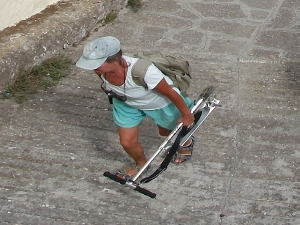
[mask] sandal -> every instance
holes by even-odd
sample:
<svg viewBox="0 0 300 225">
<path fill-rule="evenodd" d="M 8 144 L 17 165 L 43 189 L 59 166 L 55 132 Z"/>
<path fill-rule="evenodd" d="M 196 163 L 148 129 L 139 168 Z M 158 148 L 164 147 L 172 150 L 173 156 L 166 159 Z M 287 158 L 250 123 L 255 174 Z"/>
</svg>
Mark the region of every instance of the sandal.
<svg viewBox="0 0 300 225">
<path fill-rule="evenodd" d="M 192 136 L 191 139 L 192 140 L 190 144 L 187 146 L 180 146 L 179 148 L 173 157 L 173 163 L 175 163 L 179 164 L 184 162 L 188 160 L 192 157 L 194 142 L 194 136 Z M 177 160 L 181 160 L 179 162 L 175 161 Z"/>
<path fill-rule="evenodd" d="M 140 167 L 135 164 L 133 165 L 128 167 L 124 169 L 119 170 L 114 174 L 117 176 L 120 178 L 121 178 L 127 181 L 132 180 L 136 174 L 140 171 L 141 167 Z M 150 173 L 152 169 L 150 165 L 149 165 L 143 173 L 145 174 Z M 132 174 L 130 174 L 128 173 L 128 169 L 133 170 L 137 171 L 136 172 Z"/>
</svg>

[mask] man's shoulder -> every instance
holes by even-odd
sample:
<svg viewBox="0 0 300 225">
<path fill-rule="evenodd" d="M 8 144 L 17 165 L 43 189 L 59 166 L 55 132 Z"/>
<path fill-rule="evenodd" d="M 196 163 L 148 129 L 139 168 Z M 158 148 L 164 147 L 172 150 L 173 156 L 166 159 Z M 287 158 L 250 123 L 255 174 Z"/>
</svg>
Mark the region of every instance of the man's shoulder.
<svg viewBox="0 0 300 225">
<path fill-rule="evenodd" d="M 127 61 L 131 61 L 135 62 L 139 59 L 138 58 L 127 55 L 123 55 L 122 57 Z"/>
</svg>

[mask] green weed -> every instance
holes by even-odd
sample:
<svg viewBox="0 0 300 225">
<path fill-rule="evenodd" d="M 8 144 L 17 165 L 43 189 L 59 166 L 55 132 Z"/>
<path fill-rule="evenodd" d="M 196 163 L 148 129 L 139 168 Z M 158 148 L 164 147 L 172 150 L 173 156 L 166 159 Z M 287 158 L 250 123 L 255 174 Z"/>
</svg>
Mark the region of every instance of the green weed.
<svg viewBox="0 0 300 225">
<path fill-rule="evenodd" d="M 102 19 L 97 23 L 99 23 L 104 26 L 105 25 L 110 23 L 114 23 L 112 22 L 117 18 L 117 14 L 118 15 L 116 11 L 112 11 L 110 12 Z"/>
<path fill-rule="evenodd" d="M 36 93 L 40 90 L 49 88 L 56 85 L 61 78 L 67 76 L 70 68 L 73 63 L 71 59 L 65 56 L 59 56 L 54 58 L 48 59 L 44 61 L 39 65 L 35 66 L 29 70 L 22 70 L 16 75 L 16 79 L 8 86 L 4 93 L 4 98 L 9 98 L 14 97 L 17 103 L 21 103 L 27 100 L 28 95 Z"/>
<path fill-rule="evenodd" d="M 137 12 L 140 7 L 141 9 L 142 4 L 142 0 L 128 0 L 127 3 L 126 7 L 132 8 L 131 9 L 135 12 Z"/>
</svg>

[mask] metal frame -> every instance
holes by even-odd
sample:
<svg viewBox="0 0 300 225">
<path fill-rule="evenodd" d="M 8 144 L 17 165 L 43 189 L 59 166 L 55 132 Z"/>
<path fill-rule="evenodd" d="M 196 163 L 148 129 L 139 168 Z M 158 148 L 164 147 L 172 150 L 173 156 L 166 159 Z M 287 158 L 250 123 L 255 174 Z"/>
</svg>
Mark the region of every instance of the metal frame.
<svg viewBox="0 0 300 225">
<path fill-rule="evenodd" d="M 161 152 L 167 151 L 166 148 L 170 147 L 170 142 L 179 132 L 182 128 L 184 124 L 180 123 L 173 130 L 166 138 L 159 147 L 158 149 L 147 162 L 139 171 L 133 178 L 132 180 L 124 180 L 115 175 L 107 171 L 103 175 L 115 181 L 125 185 L 129 186 L 135 190 L 152 198 L 156 198 L 156 194 L 149 191 L 145 189 L 140 187 L 137 181 L 150 164 L 154 161 L 157 156 L 161 154 Z M 212 92 L 213 92 L 213 87 L 209 87 L 212 89 L 207 88 L 201 93 L 197 101 L 195 101 L 191 111 L 194 114 L 200 111 L 202 111 L 201 115 L 197 122 L 191 125 L 192 126 L 187 134 L 180 140 L 180 145 L 183 146 L 186 141 L 190 138 L 199 127 L 215 108 L 217 106 L 221 106 L 219 101 Z"/>
</svg>

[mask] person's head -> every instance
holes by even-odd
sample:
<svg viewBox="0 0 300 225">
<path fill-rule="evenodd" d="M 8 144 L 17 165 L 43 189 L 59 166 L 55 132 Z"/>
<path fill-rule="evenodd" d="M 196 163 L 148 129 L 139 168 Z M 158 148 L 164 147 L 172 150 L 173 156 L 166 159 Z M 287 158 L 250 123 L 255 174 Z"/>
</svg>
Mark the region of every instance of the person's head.
<svg viewBox="0 0 300 225">
<path fill-rule="evenodd" d="M 106 62 L 109 63 L 116 61 L 121 64 L 122 52 L 120 42 L 117 38 L 111 36 L 108 36 L 104 37 L 98 38 L 90 42 L 85 45 L 83 50 L 83 54 L 79 60 L 77 61 L 76 66 L 87 70 L 94 70 L 98 68 Z"/>
</svg>

